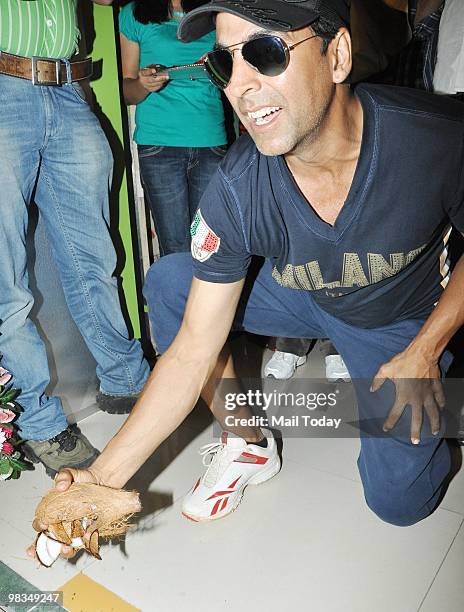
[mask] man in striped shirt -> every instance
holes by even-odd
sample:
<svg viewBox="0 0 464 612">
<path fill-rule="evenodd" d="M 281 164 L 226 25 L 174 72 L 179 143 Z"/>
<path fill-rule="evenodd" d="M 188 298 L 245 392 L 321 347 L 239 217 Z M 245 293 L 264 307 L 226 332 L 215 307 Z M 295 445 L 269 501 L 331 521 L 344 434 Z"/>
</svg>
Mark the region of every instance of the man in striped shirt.
<svg viewBox="0 0 464 612">
<path fill-rule="evenodd" d="M 106 139 L 96 118 L 85 100 L 79 81 L 90 76 L 90 60 L 75 62 L 69 59 L 77 52 L 79 36 L 76 17 L 76 0 L 1 0 L 0 7 L 0 277 L 2 296 L 0 303 L 0 355 L 2 362 L 13 374 L 21 393 L 18 399 L 24 410 L 18 422 L 26 454 L 32 461 L 44 463 L 48 475 L 53 475 L 63 466 L 85 467 L 93 461 L 97 453 L 85 437 L 68 426 L 59 398 L 45 395 L 50 376 L 44 344 L 28 315 L 34 302 L 28 284 L 25 244 L 30 201 L 37 203 L 49 238 L 70 312 L 96 361 L 100 387 L 97 400 L 104 411 L 128 413 L 148 377 L 149 369 L 138 342 L 130 339 L 121 313 L 115 277 L 116 257 L 109 233 L 109 213 L 108 194 L 112 171 L 112 155 Z M 100 4 L 110 4 L 112 0 L 94 0 Z"/>
<path fill-rule="evenodd" d="M 9 0 L 0 2 L 0 50 L 23 57 L 42 56 L 53 58 L 69 58 L 77 51 L 77 44 L 80 36 L 76 18 L 76 0 Z M 109 4 L 104 1 L 99 4 Z"/>
</svg>

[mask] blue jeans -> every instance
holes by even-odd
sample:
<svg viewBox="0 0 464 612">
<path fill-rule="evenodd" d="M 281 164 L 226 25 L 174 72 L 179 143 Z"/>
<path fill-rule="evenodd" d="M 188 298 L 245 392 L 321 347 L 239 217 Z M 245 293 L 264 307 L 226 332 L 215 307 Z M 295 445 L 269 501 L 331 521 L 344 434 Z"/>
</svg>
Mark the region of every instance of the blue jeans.
<svg viewBox="0 0 464 612">
<path fill-rule="evenodd" d="M 190 226 L 202 196 L 219 163 L 226 153 L 226 146 L 190 148 L 186 147 L 174 147 L 151 145 L 138 145 L 138 152 L 141 176 L 145 197 L 150 207 L 159 243 L 160 255 L 164 256 L 173 253 L 190 251 Z"/>
<path fill-rule="evenodd" d="M 45 347 L 35 327 L 28 316 L 34 302 L 28 283 L 25 242 L 28 220 L 28 207 L 32 199 L 37 203 L 55 259 L 69 310 L 97 363 L 97 373 L 103 392 L 116 395 L 133 394 L 141 390 L 150 371 L 138 342 L 130 339 L 121 313 L 116 280 L 113 276 L 116 264 L 116 256 L 109 232 L 109 212 L 108 193 L 112 171 L 112 156 L 109 146 L 96 118 L 83 98 L 81 88 L 73 83 L 58 87 L 34 86 L 30 81 L 0 74 L 0 291 L 0 352 L 3 356 L 2 364 L 13 373 L 15 387 L 22 389 L 18 400 L 24 410 L 18 422 L 23 439 L 43 440 L 51 438 L 66 428 L 67 423 L 60 400 L 44 394 L 50 378 Z"/>
<path fill-rule="evenodd" d="M 322 310 L 307 291 L 284 288 L 278 285 L 271 277 L 272 264 L 267 260 L 243 292 L 233 327 L 266 336 L 330 338 L 343 358 L 353 379 L 370 381 L 381 365 L 403 350 L 417 334 L 424 321 L 406 320 L 373 329 L 364 329 L 347 324 Z M 424 438 L 417 447 L 405 439 L 392 436 L 376 437 L 361 435 L 361 448 L 358 465 L 367 504 L 383 521 L 402 526 L 410 525 L 424 518 L 433 511 L 441 492 L 443 483 L 450 469 L 450 455 L 445 440 L 431 436 Z M 192 277 L 191 257 L 187 254 L 176 254 L 162 259 L 152 266 L 147 275 L 144 292 L 158 349 L 162 353 L 169 347 L 179 329 Z M 357 390 L 360 418 L 384 421 L 387 414 L 381 406 L 392 407 L 395 386 L 388 382 L 375 394 L 366 393 L 366 383 Z M 441 366 L 445 371 L 451 362 L 451 354 L 445 353 Z M 406 410 L 404 420 L 410 419 Z"/>
</svg>

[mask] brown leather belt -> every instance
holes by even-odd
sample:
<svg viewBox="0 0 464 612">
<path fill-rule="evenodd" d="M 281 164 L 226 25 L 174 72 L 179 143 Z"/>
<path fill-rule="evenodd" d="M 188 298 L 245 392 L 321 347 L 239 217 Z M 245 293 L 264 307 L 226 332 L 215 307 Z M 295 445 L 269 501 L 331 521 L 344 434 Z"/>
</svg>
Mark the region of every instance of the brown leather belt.
<svg viewBox="0 0 464 612">
<path fill-rule="evenodd" d="M 74 81 L 79 81 L 90 77 L 92 73 L 92 59 L 86 59 L 82 61 L 71 62 L 64 60 L 40 57 L 35 56 L 31 58 L 0 52 L 0 73 L 24 79 L 31 80 L 34 85 L 44 85 L 57 86 Z"/>
</svg>

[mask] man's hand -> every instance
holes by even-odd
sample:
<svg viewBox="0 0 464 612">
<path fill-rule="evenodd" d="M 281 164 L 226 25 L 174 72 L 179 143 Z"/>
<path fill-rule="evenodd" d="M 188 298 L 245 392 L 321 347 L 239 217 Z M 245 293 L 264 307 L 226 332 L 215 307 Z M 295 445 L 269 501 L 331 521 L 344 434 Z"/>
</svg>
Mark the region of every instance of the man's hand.
<svg viewBox="0 0 464 612">
<path fill-rule="evenodd" d="M 55 481 L 54 488 L 59 491 L 64 492 L 70 487 L 73 482 L 80 483 L 86 483 L 101 484 L 97 476 L 90 470 L 79 470 L 70 468 L 66 468 L 58 473 L 55 477 Z M 61 551 L 61 556 L 67 559 L 72 558 L 75 554 L 73 547 L 63 544 Z M 40 533 L 48 529 L 48 524 L 39 523 L 35 519 L 33 522 L 33 528 Z M 32 558 L 36 558 L 35 544 L 34 544 L 27 548 L 27 554 Z"/>
<path fill-rule="evenodd" d="M 138 79 L 140 83 L 147 91 L 151 92 L 156 92 L 163 88 L 169 79 L 169 78 L 166 74 L 158 73 L 156 67 L 148 66 L 138 71 Z"/>
<path fill-rule="evenodd" d="M 423 355 L 409 348 L 394 357 L 380 368 L 374 378 L 370 390 L 374 392 L 381 388 L 386 379 L 390 379 L 395 384 L 396 390 L 396 397 L 395 402 L 383 426 L 383 430 L 387 432 L 394 428 L 405 409 L 407 405 L 411 406 L 412 415 L 411 422 L 411 442 L 417 445 L 420 441 L 420 435 L 423 419 L 423 409 L 427 414 L 430 421 L 432 434 L 436 435 L 440 428 L 440 411 L 445 407 L 445 399 L 443 389 L 440 380 L 440 371 L 436 362 L 431 362 Z"/>
</svg>

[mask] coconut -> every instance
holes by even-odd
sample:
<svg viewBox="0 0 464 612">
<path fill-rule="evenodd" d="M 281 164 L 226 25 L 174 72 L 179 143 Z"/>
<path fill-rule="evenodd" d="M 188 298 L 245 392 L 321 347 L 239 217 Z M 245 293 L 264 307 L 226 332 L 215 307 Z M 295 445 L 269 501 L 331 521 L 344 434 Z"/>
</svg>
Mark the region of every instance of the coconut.
<svg viewBox="0 0 464 612">
<path fill-rule="evenodd" d="M 61 551 L 61 543 L 51 538 L 42 532 L 38 536 L 35 544 L 37 557 L 42 564 L 47 567 L 50 567 L 59 556 Z"/>
<path fill-rule="evenodd" d="M 84 548 L 99 560 L 99 537 L 108 539 L 123 535 L 128 530 L 130 517 L 141 510 L 139 496 L 136 491 L 126 491 L 88 483 L 83 484 L 73 483 L 68 490 L 61 492 L 54 489 L 44 496 L 36 509 L 34 524 L 49 525 L 44 533 L 48 540 L 38 538 L 36 545 L 37 555 L 43 564 L 49 566 L 53 563 L 50 558 L 55 555 L 57 546 L 53 546 L 53 555 L 49 554 L 49 539 L 72 547 L 76 550 Z M 47 541 L 48 547 L 44 547 Z"/>
</svg>

